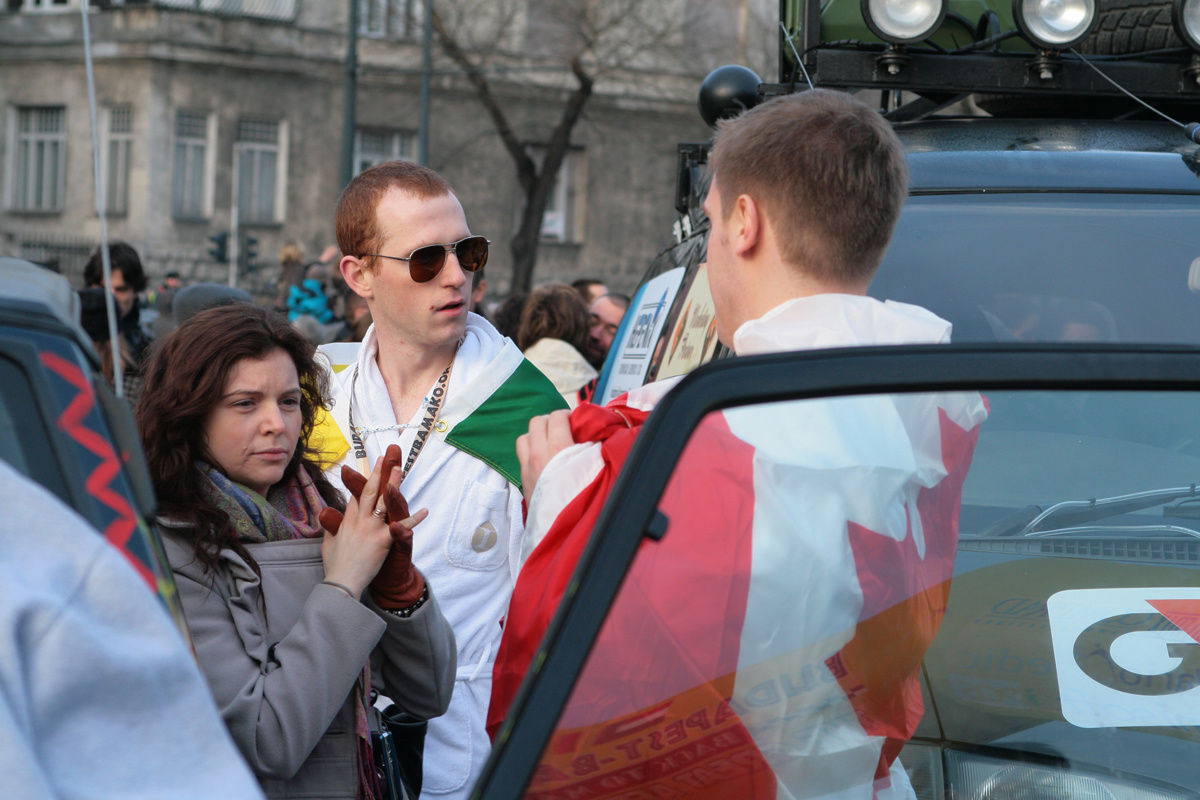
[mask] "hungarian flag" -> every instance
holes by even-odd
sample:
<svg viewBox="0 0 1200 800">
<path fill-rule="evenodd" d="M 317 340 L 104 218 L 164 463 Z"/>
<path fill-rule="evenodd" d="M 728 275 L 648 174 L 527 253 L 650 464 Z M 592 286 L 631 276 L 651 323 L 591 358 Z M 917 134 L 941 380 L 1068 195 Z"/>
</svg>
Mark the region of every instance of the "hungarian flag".
<svg viewBox="0 0 1200 800">
<path fill-rule="evenodd" d="M 912 795 L 896 755 L 923 715 L 918 669 L 945 613 L 957 540 L 961 493 L 986 405 L 978 393 L 871 396 L 777 403 L 710 414 L 693 434 L 658 506 L 670 522 L 663 540 L 643 542 L 527 793 L 537 798 L 886 798 Z M 668 387 L 652 383 L 601 407 L 584 404 L 571 415 L 577 446 L 561 453 L 539 483 L 531 504 L 527 535 L 534 544 L 519 576 L 497 661 L 488 724 L 494 737 L 553 616 L 609 491 L 650 410 Z"/>
</svg>

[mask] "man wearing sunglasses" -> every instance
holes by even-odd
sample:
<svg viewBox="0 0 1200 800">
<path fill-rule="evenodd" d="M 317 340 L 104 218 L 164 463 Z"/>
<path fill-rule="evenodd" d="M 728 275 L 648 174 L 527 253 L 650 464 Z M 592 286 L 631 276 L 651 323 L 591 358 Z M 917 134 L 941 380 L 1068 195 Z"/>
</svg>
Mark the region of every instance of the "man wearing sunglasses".
<svg viewBox="0 0 1200 800">
<path fill-rule="evenodd" d="M 428 508 L 428 520 L 414 536 L 412 556 L 454 630 L 458 645 L 458 676 L 448 713 L 430 723 L 424 749 L 423 797 L 465 798 L 491 750 L 484 724 L 502 621 L 516 578 L 524 530 L 520 473 L 514 440 L 527 430 L 530 418 L 566 406 L 552 384 L 483 318 L 469 312 L 474 274 L 488 262 L 489 241 L 471 233 L 462 207 L 446 180 L 430 169 L 404 162 L 389 162 L 364 171 L 345 188 L 336 209 L 336 233 L 343 256 L 339 266 L 349 288 L 365 299 L 374 322 L 362 343 L 327 345 L 321 349 L 330 361 L 333 406 L 314 434 L 315 445 L 331 463 L 330 478 L 340 487 L 342 463 L 366 474 L 390 444 L 398 444 L 403 452 L 401 490 L 413 510 Z"/>
</svg>

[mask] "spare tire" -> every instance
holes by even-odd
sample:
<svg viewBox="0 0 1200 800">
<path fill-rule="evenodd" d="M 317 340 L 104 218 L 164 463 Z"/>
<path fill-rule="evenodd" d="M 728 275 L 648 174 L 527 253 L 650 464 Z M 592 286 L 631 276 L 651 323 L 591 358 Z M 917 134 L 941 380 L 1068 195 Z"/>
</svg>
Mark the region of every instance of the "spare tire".
<svg viewBox="0 0 1200 800">
<path fill-rule="evenodd" d="M 1186 48 L 1175 32 L 1172 23 L 1172 3 L 1168 0 L 1099 0 L 1098 21 L 1093 33 L 1077 47 L 1081 53 L 1099 55 L 1121 55 L 1163 49 Z M 998 95 L 982 95 L 977 97 L 978 106 L 992 115 L 1011 117 L 1045 117 L 1076 116 L 1094 118 L 1110 118 L 1138 108 L 1134 102 L 1119 97 L 1081 98 Z"/>
<path fill-rule="evenodd" d="M 1107 55 L 1117 55 L 1171 48 L 1181 48 L 1185 46 L 1173 30 L 1171 2 L 1148 0 L 1099 0 L 1098 23 L 1092 34 L 1080 44 L 1079 50 L 1084 53 Z"/>
</svg>

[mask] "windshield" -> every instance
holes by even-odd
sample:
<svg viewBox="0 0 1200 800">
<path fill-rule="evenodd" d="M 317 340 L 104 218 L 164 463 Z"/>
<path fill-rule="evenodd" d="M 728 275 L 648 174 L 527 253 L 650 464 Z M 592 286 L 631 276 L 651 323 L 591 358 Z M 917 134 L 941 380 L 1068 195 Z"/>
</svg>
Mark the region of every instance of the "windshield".
<svg viewBox="0 0 1200 800">
<path fill-rule="evenodd" d="M 643 541 L 528 789 L 528 796 L 552 798 L 680 797 L 907 798 L 1192 798 L 1200 788 L 1200 643 L 1200 396 L 1182 392 L 1010 391 L 857 396 L 746 406 L 709 414 L 693 433 L 657 505 L 667 524 L 662 539 Z"/>
<path fill-rule="evenodd" d="M 912 196 L 908 199 L 893 240 L 870 292 L 873 296 L 921 305 L 953 322 L 953 341 L 1086 341 L 1200 344 L 1200 207 L 1193 196 L 1143 195 L 997 193 Z"/>
</svg>

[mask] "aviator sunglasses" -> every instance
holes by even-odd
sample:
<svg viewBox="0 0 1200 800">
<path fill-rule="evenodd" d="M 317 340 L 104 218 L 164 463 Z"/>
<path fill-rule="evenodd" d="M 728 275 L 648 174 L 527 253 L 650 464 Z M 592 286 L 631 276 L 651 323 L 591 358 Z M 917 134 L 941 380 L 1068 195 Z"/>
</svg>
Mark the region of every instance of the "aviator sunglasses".
<svg viewBox="0 0 1200 800">
<path fill-rule="evenodd" d="M 439 274 L 445 264 L 447 253 L 453 250 L 463 271 L 474 272 L 484 268 L 488 259 L 490 241 L 482 236 L 471 236 L 450 244 L 432 244 L 421 247 L 413 251 L 409 257 L 398 257 L 379 254 L 364 254 L 358 258 L 376 257 L 408 262 L 411 276 L 414 282 L 421 283 L 430 281 Z"/>
</svg>

